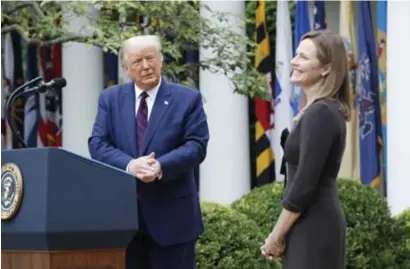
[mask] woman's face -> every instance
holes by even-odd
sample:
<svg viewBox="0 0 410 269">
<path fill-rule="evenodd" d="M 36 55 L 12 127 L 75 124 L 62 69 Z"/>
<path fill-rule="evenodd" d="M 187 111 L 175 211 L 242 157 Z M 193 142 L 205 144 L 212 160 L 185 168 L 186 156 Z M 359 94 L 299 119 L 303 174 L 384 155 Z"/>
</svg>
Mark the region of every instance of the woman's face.
<svg viewBox="0 0 410 269">
<path fill-rule="evenodd" d="M 293 71 L 290 79 L 291 83 L 299 85 L 305 89 L 310 87 L 318 83 L 321 79 L 324 74 L 324 69 L 317 57 L 317 50 L 316 46 L 312 40 L 308 39 L 303 39 L 300 43 L 296 51 L 296 55 L 291 61 Z"/>
</svg>

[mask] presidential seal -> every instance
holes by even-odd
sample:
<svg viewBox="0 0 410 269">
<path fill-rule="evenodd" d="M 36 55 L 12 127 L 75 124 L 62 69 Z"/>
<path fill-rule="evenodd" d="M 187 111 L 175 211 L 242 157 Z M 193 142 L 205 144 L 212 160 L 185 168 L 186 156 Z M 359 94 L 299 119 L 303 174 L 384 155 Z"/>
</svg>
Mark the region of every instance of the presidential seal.
<svg viewBox="0 0 410 269">
<path fill-rule="evenodd" d="M 7 163 L 2 166 L 1 181 L 1 220 L 7 220 L 13 218 L 19 209 L 22 200 L 23 190 L 23 182 L 21 172 L 19 168 L 16 164 L 12 163 Z"/>
</svg>

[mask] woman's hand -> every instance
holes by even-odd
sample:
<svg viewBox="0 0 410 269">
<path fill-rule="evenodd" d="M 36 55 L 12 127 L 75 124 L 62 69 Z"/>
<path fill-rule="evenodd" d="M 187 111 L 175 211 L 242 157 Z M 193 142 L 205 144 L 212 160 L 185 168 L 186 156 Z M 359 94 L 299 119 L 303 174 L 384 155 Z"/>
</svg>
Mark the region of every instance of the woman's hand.
<svg viewBox="0 0 410 269">
<path fill-rule="evenodd" d="M 273 231 L 265 240 L 265 244 L 261 247 L 261 252 L 263 256 L 270 260 L 277 259 L 281 258 L 283 256 L 285 248 L 285 240 L 284 236 L 280 236 L 277 232 Z"/>
</svg>

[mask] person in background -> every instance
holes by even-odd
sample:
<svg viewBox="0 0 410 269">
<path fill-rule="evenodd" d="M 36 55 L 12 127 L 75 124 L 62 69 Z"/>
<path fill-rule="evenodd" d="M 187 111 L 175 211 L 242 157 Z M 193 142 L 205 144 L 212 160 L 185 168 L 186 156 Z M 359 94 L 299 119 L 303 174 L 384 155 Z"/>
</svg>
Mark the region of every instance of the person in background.
<svg viewBox="0 0 410 269">
<path fill-rule="evenodd" d="M 127 269 L 168 269 L 172 268 L 185 269 L 195 269 L 195 243 L 198 237 L 204 231 L 199 201 L 194 178 L 194 170 L 206 157 L 209 133 L 206 115 L 203 108 L 202 98 L 199 92 L 185 86 L 168 82 L 161 76 L 163 58 L 160 41 L 157 36 L 148 35 L 134 37 L 124 41 L 121 51 L 122 67 L 133 82 L 116 85 L 106 89 L 101 93 L 98 103 L 98 111 L 89 142 L 89 150 L 92 158 L 127 171 L 136 177 L 139 215 L 139 232 L 127 250 Z"/>
<path fill-rule="evenodd" d="M 288 181 L 282 203 L 283 209 L 272 231 L 261 248 L 262 254 L 269 259 L 283 258 L 283 269 L 343 269 L 347 266 L 345 261 L 346 243 L 346 221 L 338 195 L 336 180 L 345 148 L 346 130 L 346 121 L 350 120 L 351 104 L 352 100 L 349 84 L 348 65 L 346 53 L 341 37 L 329 31 L 313 31 L 304 35 L 296 52 L 296 56 L 291 61 L 293 72 L 291 78 L 292 83 L 298 84 L 302 87 L 306 97 L 306 102 L 295 119 L 294 126 L 286 141 L 284 154 L 287 164 L 287 173 Z"/>
</svg>

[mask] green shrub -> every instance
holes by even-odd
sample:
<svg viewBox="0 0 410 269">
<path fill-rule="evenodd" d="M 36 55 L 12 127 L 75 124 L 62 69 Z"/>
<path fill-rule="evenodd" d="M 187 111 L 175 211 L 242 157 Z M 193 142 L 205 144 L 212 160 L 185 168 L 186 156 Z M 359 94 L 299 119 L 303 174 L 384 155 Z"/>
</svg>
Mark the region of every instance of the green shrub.
<svg viewBox="0 0 410 269">
<path fill-rule="evenodd" d="M 263 233 L 266 236 L 271 232 L 280 213 L 282 209 L 281 200 L 283 196 L 283 184 L 277 183 L 272 183 L 270 184 L 266 184 L 260 187 L 257 187 L 247 194 L 240 199 L 232 203 L 232 207 L 236 210 L 248 216 L 248 217 L 256 222 Z"/>
<path fill-rule="evenodd" d="M 403 269 L 402 261 L 403 257 L 400 247 L 402 240 L 403 233 L 398 222 L 391 215 L 386 200 L 377 192 L 371 188 L 350 180 L 344 180 L 340 179 L 338 182 L 339 194 L 345 214 L 347 223 L 347 254 L 348 262 L 347 269 Z M 268 234 L 271 230 L 277 219 L 282 208 L 281 201 L 283 194 L 283 185 L 276 183 L 271 183 L 255 189 L 243 197 L 239 200 L 234 202 L 232 206 L 236 210 L 243 213 L 256 222 L 264 234 Z"/>
<path fill-rule="evenodd" d="M 201 207 L 204 219 L 205 233 L 199 238 L 196 248 L 197 269 L 266 269 L 270 268 L 273 269 L 280 268 L 276 262 L 266 260 L 260 253 L 260 247 L 263 243 L 265 238 L 258 228 L 255 222 L 229 207 L 208 202 L 202 202 Z"/>
<path fill-rule="evenodd" d="M 410 208 L 409 208 L 405 210 L 401 213 L 401 214 L 397 216 L 397 218 L 400 223 L 401 226 L 402 224 L 403 231 L 405 235 L 404 237 L 406 240 L 406 246 L 410 251 Z"/>
<path fill-rule="evenodd" d="M 399 268 L 398 256 L 400 251 L 401 239 L 402 234 L 398 223 L 391 215 L 386 199 L 373 189 L 358 182 L 349 180 L 338 180 L 339 195 L 341 200 L 347 223 L 348 243 L 348 269 L 366 269 Z"/>
<path fill-rule="evenodd" d="M 403 242 L 401 252 L 399 258 L 402 265 L 403 266 L 399 268 L 408 269 L 410 269 L 410 208 L 408 208 L 408 209 L 404 211 L 399 215 L 397 217 L 397 221 L 398 221 L 402 231 L 403 237 Z"/>
<path fill-rule="evenodd" d="M 244 214 L 256 222 L 258 227 L 261 231 L 264 237 L 266 238 L 272 230 L 275 224 L 276 219 L 277 220 L 282 209 L 281 200 L 283 196 L 283 184 L 277 183 L 272 183 L 270 184 L 266 184 L 262 186 L 254 188 L 253 190 L 244 196 L 240 199 L 236 201 L 231 205 L 233 209 Z"/>
</svg>

